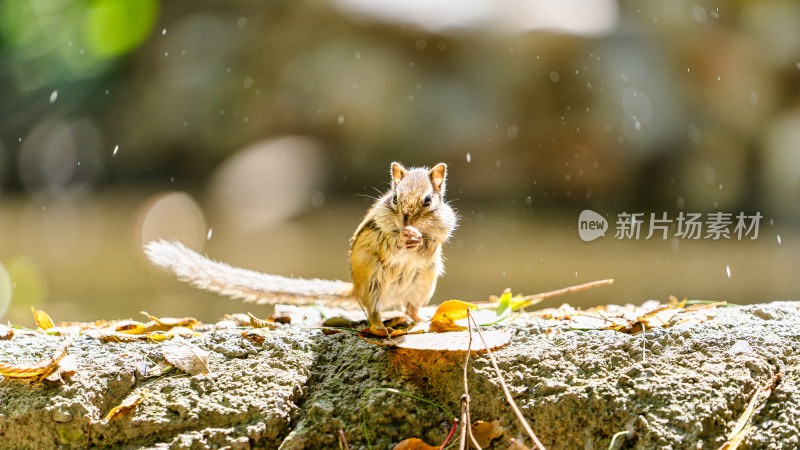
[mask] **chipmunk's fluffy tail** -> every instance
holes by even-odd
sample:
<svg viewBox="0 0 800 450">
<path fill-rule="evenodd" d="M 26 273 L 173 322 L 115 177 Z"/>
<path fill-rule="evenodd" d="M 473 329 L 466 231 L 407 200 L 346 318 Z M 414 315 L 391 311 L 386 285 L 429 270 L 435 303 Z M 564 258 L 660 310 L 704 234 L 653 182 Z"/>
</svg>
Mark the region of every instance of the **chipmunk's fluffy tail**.
<svg viewBox="0 0 800 450">
<path fill-rule="evenodd" d="M 148 243 L 143 250 L 151 262 L 174 272 L 181 281 L 187 282 L 198 288 L 261 304 L 265 303 L 272 304 L 277 303 L 306 304 L 321 300 L 331 304 L 355 302 L 352 284 L 344 281 L 292 278 L 266 274 L 250 270 L 232 267 L 225 263 L 214 261 L 188 248 L 179 242 L 160 240 Z"/>
</svg>

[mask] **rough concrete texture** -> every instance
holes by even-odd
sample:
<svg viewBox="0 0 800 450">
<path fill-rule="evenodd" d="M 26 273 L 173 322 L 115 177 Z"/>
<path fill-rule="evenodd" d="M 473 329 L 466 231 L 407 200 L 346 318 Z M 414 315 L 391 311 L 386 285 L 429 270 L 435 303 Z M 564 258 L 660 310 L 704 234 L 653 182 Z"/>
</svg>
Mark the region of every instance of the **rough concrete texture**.
<svg viewBox="0 0 800 450">
<path fill-rule="evenodd" d="M 323 335 L 320 331 L 289 327 L 269 333 L 261 344 L 245 340 L 237 329 L 211 331 L 190 341 L 209 352 L 212 374 L 191 376 L 175 374 L 146 378 L 137 373 L 137 365 L 160 359 L 158 342 L 106 343 L 79 336 L 68 352 L 77 356 L 79 371 L 63 384 L 3 378 L 0 382 L 0 446 L 4 448 L 97 447 L 134 448 L 339 448 L 338 431 L 343 430 L 351 448 L 367 448 L 362 422 L 362 405 L 366 412 L 366 425 L 373 448 L 389 448 L 405 438 L 418 437 L 431 444 L 440 445 L 452 425 L 451 416 L 436 407 L 407 396 L 370 388 L 389 387 L 433 401 L 457 415 L 463 390 L 462 371 L 464 353 L 415 352 L 372 345 L 350 334 Z M 495 352 L 513 396 L 546 448 L 607 449 L 615 432 L 631 431 L 616 441 L 615 448 L 719 448 L 757 390 L 777 372 L 786 371 L 769 399 L 754 411 L 753 426 L 740 448 L 797 448 L 800 423 L 800 374 L 794 366 L 800 339 L 800 303 L 779 302 L 767 304 L 710 309 L 704 323 L 688 322 L 635 335 L 609 330 L 574 331 L 569 322 L 528 316 L 493 326 L 514 332 L 511 344 Z M 486 353 L 472 357 L 469 373 L 472 420 L 500 420 L 505 433 L 490 448 L 508 448 L 508 439 L 525 437 L 505 400 Z M 25 363 L 49 357 L 61 338 L 37 334 L 0 341 L 0 360 Z M 131 393 L 144 389 L 150 392 L 133 412 L 107 422 L 101 419 Z"/>
</svg>

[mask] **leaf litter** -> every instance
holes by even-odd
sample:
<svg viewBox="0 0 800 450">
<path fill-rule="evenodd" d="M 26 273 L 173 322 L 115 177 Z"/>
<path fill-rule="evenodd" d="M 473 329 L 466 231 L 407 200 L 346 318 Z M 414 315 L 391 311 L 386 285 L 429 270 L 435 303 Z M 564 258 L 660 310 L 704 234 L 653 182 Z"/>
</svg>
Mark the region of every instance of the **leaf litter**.
<svg viewBox="0 0 800 450">
<path fill-rule="evenodd" d="M 532 306 L 550 297 L 611 283 L 612 279 L 531 296 L 513 295 L 509 289 L 485 302 L 475 304 L 453 299 L 440 305 L 428 324 L 428 330 L 417 330 L 418 334 L 393 335 L 388 342 L 392 346 L 408 350 L 463 351 L 487 351 L 493 361 L 491 351 L 510 343 L 511 334 L 502 330 L 481 331 L 472 312 L 491 311 L 500 321 L 515 318 L 524 308 Z M 105 341 L 147 340 L 161 343 L 160 350 L 164 358 L 163 366 L 172 366 L 191 375 L 210 373 L 209 362 L 210 353 L 180 337 L 200 334 L 192 328 L 203 325 L 194 318 L 161 318 L 142 312 L 150 321 L 145 323 L 129 320 L 108 321 L 100 320 L 89 323 L 62 322 L 56 327 L 47 313 L 32 308 L 34 319 L 40 332 L 52 334 L 81 334 Z M 650 301 L 638 307 L 631 305 L 618 306 L 608 305 L 580 310 L 565 304 L 558 308 L 541 310 L 530 314 L 567 323 L 574 329 L 593 329 L 635 333 L 651 328 L 699 323 L 711 317 L 716 307 L 725 306 L 725 302 L 678 301 L 673 297 L 668 305 Z M 76 358 L 66 352 L 72 340 L 65 340 L 50 357 L 28 366 L 0 363 L 0 373 L 10 378 L 46 377 L 51 381 L 57 381 L 76 372 Z M 471 421 L 462 421 L 462 436 L 468 436 L 474 446 L 478 448 L 488 446 L 505 432 L 498 420 L 488 422 L 479 420 L 466 427 Z M 244 338 L 257 342 L 263 341 L 265 333 L 280 327 L 275 319 L 261 319 L 249 314 L 231 321 L 233 326 L 251 328 L 241 334 Z M 147 396 L 147 390 L 142 390 L 129 396 L 118 406 L 111 410 L 105 420 L 109 420 L 131 412 Z M 745 426 L 750 419 L 756 399 L 769 395 L 769 391 L 764 394 L 754 396 L 750 406 L 729 438 L 730 445 L 739 442 L 750 429 Z M 415 437 L 404 441 L 395 448 L 443 448 L 428 445 Z M 481 337 L 482 345 L 473 346 L 470 320 Z M 0 338 L 12 338 L 14 332 L 10 327 L 0 328 Z M 530 430 L 530 436 L 538 448 L 542 446 Z M 520 412 L 518 417 L 526 429 L 530 429 Z M 456 420 L 451 431 L 451 437 L 459 424 Z M 467 327 L 456 322 L 467 319 Z M 468 403 L 468 391 L 465 384 L 465 397 Z M 502 375 L 498 372 L 500 383 L 504 385 Z M 723 448 L 735 448 L 734 444 Z"/>
</svg>

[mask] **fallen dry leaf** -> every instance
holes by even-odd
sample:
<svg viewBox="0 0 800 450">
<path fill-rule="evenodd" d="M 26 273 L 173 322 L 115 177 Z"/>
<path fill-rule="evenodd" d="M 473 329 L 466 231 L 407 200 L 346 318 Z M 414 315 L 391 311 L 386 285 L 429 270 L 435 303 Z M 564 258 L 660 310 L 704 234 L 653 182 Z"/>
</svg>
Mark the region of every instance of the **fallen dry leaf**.
<svg viewBox="0 0 800 450">
<path fill-rule="evenodd" d="M 117 406 L 111 409 L 104 420 L 108 421 L 130 413 L 146 397 L 149 391 L 146 389 L 142 389 L 142 390 L 131 394 L 127 397 Z"/>
<path fill-rule="evenodd" d="M 63 377 L 70 377 L 77 372 L 77 357 L 73 354 L 65 356 L 58 364 L 52 372 L 43 379 L 53 382 L 64 382 Z"/>
<path fill-rule="evenodd" d="M 43 330 L 46 330 L 54 326 L 52 320 L 46 312 L 41 310 L 38 310 L 33 307 L 31 307 L 32 312 L 37 326 Z"/>
<path fill-rule="evenodd" d="M 503 434 L 504 430 L 498 418 L 491 422 L 487 422 L 479 420 L 473 423 L 471 429 L 473 436 L 481 447 L 485 448 L 489 446 L 492 440 L 496 439 Z"/>
<path fill-rule="evenodd" d="M 98 320 L 94 322 L 59 322 L 58 327 L 77 327 L 81 330 L 92 328 L 97 328 L 108 327 L 113 325 L 113 323 L 106 320 Z"/>
<path fill-rule="evenodd" d="M 244 338 L 252 342 L 259 343 L 264 342 L 265 338 L 264 332 L 259 329 L 255 329 L 251 330 L 248 330 L 241 333 Z"/>
<path fill-rule="evenodd" d="M 180 327 L 191 328 L 200 323 L 197 319 L 192 317 L 176 318 L 158 318 L 144 311 L 139 312 L 144 315 L 154 322 L 159 327 L 165 329 L 169 329 L 175 327 Z M 156 331 L 148 329 L 147 331 Z"/>
<path fill-rule="evenodd" d="M 192 375 L 211 372 L 208 364 L 210 352 L 201 349 L 195 345 L 177 336 L 173 340 L 165 342 L 162 346 L 161 350 L 164 357 L 170 364 L 183 371 Z"/>
<path fill-rule="evenodd" d="M 454 324 L 456 320 L 467 318 L 468 310 L 476 308 L 476 305 L 457 300 L 450 300 L 440 304 L 431 320 L 430 331 L 435 332 L 460 331 L 466 329 L 466 327 Z"/>
<path fill-rule="evenodd" d="M 473 333 L 473 337 L 471 347 L 469 344 L 469 333 L 465 331 L 460 332 L 409 334 L 394 338 L 389 344 L 395 347 L 404 349 L 415 350 L 456 351 L 467 351 L 468 346 L 473 351 L 485 351 L 484 346 L 477 333 Z M 482 331 L 487 346 L 492 350 L 505 346 L 510 342 L 511 334 L 506 331 L 496 330 Z"/>
<path fill-rule="evenodd" d="M 775 388 L 782 379 L 784 372 L 778 372 L 771 378 L 766 381 L 761 387 L 757 389 L 750 401 L 729 435 L 727 440 L 720 448 L 720 450 L 736 450 L 741 443 L 748 432 L 752 430 L 753 426 L 748 426 L 753 416 L 756 406 L 768 400 Z"/>
<path fill-rule="evenodd" d="M 0 324 L 0 340 L 3 340 L 10 339 L 14 336 L 14 332 L 12 328 L 5 325 Z"/>
<path fill-rule="evenodd" d="M 23 366 L 0 362 L 0 374 L 10 378 L 26 378 L 35 377 L 41 375 L 46 375 L 56 368 L 60 361 L 66 356 L 68 348 L 72 342 L 71 340 L 65 340 L 55 351 L 52 357 L 44 359 L 32 365 Z"/>
<path fill-rule="evenodd" d="M 393 450 L 438 450 L 441 446 L 432 446 L 426 443 L 418 438 L 410 438 L 402 441 L 393 447 Z"/>
<path fill-rule="evenodd" d="M 273 330 L 280 328 L 280 325 L 272 321 L 267 320 L 259 319 L 250 313 L 248 311 L 248 315 L 250 319 L 250 325 L 254 328 L 268 328 Z"/>
</svg>

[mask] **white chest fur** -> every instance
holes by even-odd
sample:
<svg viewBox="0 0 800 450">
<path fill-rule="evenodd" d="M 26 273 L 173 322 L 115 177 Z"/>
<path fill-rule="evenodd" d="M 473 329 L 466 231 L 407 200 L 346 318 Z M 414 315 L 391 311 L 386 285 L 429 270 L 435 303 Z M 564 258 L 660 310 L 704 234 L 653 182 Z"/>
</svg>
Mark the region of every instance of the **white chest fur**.
<svg viewBox="0 0 800 450">
<path fill-rule="evenodd" d="M 427 256 L 415 250 L 403 250 L 396 253 L 384 261 L 383 268 L 384 288 L 379 301 L 386 307 L 393 307 L 413 305 L 418 307 L 428 302 L 434 292 L 437 278 L 443 270 L 441 259 L 441 246 L 438 246 L 434 252 Z"/>
</svg>

